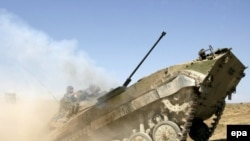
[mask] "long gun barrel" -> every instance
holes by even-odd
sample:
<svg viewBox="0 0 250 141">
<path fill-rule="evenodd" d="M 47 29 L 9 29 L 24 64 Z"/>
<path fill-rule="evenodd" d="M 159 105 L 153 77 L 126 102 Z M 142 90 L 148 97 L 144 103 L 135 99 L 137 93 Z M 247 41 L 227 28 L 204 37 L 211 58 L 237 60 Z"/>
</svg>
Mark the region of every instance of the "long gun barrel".
<svg viewBox="0 0 250 141">
<path fill-rule="evenodd" d="M 166 32 L 163 31 L 161 34 L 161 35 L 155 43 L 144 57 L 134 70 L 127 79 L 124 83 L 123 86 L 125 87 L 129 86 L 128 85 L 131 81 L 131 79 L 134 74 L 145 60 L 151 52 L 156 46 L 158 43 L 163 37 L 164 36 L 166 35 Z"/>
</svg>

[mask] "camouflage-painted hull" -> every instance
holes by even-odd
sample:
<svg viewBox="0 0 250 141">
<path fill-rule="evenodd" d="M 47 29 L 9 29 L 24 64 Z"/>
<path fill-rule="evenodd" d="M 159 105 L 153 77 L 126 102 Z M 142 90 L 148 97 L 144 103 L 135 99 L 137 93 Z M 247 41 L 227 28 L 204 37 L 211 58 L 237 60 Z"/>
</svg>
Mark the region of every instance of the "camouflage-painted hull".
<svg viewBox="0 0 250 141">
<path fill-rule="evenodd" d="M 182 135 L 175 138 L 182 140 L 185 140 L 193 119 L 200 119 L 205 120 L 216 114 L 227 96 L 231 96 L 240 80 L 244 75 L 245 66 L 239 61 L 229 49 L 222 49 L 214 53 L 208 54 L 206 58 L 194 60 L 194 61 L 179 65 L 176 65 L 156 72 L 147 77 L 143 78 L 136 83 L 127 88 L 121 87 L 115 90 L 121 92 L 117 94 L 111 93 L 108 95 L 99 99 L 99 102 L 92 105 L 85 110 L 81 110 L 62 126 L 53 130 L 50 134 L 54 137 L 53 141 L 100 141 L 123 140 L 121 139 L 134 141 L 133 137 L 130 137 L 133 129 L 137 129 L 145 138 L 151 138 L 147 141 L 156 140 L 157 129 L 159 121 L 154 121 L 158 114 L 163 121 L 170 121 L 174 123 L 179 127 L 178 131 Z M 209 132 L 211 135 L 215 127 L 213 125 Z"/>
</svg>

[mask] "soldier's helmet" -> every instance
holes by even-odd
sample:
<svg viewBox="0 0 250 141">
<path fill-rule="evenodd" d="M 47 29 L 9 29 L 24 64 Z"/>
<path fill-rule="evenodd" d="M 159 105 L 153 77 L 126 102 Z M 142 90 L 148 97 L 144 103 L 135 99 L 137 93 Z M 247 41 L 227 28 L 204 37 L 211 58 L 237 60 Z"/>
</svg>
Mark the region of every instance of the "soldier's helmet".
<svg viewBox="0 0 250 141">
<path fill-rule="evenodd" d="M 73 94 L 74 90 L 73 86 L 67 86 L 67 90 L 66 88 L 67 93 L 71 94 L 72 92 Z"/>
</svg>

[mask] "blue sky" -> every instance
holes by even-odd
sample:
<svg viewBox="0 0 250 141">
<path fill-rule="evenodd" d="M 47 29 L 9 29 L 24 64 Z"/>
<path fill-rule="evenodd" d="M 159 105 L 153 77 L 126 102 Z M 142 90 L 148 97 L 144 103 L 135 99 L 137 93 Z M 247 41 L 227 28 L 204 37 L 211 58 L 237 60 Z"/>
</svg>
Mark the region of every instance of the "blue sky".
<svg viewBox="0 0 250 141">
<path fill-rule="evenodd" d="M 98 0 L 79 0 L 65 1 L 53 0 L 55 1 L 43 0 L 36 1 L 28 0 L 1 0 L 0 14 L 2 19 L 0 22 L 0 37 L 5 39 L 0 40 L 4 45 L 1 50 L 6 49 L 11 55 L 0 53 L 2 57 L 0 62 L 2 70 L 0 73 L 4 78 L 10 74 L 12 79 L 19 83 L 26 82 L 18 87 L 16 91 L 20 91 L 27 87 L 31 89 L 30 96 L 38 89 L 45 93 L 49 91 L 59 97 L 64 93 L 64 87 L 70 83 L 78 89 L 86 88 L 90 83 L 105 84 L 105 87 L 110 87 L 122 84 L 164 30 L 168 33 L 159 44 L 134 76 L 131 84 L 143 76 L 148 75 L 161 68 L 195 59 L 198 57 L 198 51 L 202 48 L 207 48 L 210 44 L 215 48 L 232 47 L 233 51 L 246 66 L 249 66 L 250 38 L 250 1 L 246 0 L 211 0 L 207 1 L 191 0 L 182 1 L 166 0 L 108 0 L 104 1 Z M 237 88 L 237 95 L 233 96 L 233 102 L 246 101 L 250 101 L 249 89 L 247 88 L 250 82 L 249 75 L 249 70 L 246 70 L 246 77 L 242 80 Z M 63 66 L 69 65 L 76 69 L 62 70 L 67 73 L 76 73 L 76 75 L 66 76 L 57 67 L 62 61 L 66 61 Z M 9 85 L 1 86 L 1 92 L 12 89 L 13 81 L 9 81 Z M 10 48 L 10 44 L 21 48 L 17 52 L 15 48 Z M 24 42 L 20 41 L 21 39 L 30 41 Z M 38 47 L 32 48 L 39 43 Z M 32 86 L 35 84 L 37 89 Z M 78 78 L 83 75 L 84 78 Z"/>
</svg>

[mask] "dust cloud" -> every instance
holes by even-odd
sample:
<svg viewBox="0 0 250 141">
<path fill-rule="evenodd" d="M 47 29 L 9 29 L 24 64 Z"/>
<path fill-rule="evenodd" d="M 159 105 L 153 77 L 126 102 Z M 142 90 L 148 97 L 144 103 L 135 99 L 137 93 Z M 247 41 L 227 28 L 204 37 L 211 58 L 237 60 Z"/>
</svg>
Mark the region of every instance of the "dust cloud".
<svg viewBox="0 0 250 141">
<path fill-rule="evenodd" d="M 0 95 L 1 95 L 9 91 L 13 91 L 17 93 L 17 95 L 24 97 L 37 97 L 52 98 L 53 96 L 59 99 L 62 97 L 65 92 L 65 88 L 69 85 L 75 86 L 75 90 L 87 88 L 91 83 L 99 86 L 103 89 L 109 89 L 117 85 L 116 79 L 103 68 L 96 64 L 96 62 L 84 51 L 84 47 L 79 47 L 77 39 L 64 39 L 56 40 L 43 31 L 34 28 L 25 21 L 16 15 L 4 9 L 0 9 L 0 78 L 1 76 Z"/>
<path fill-rule="evenodd" d="M 1 124 L 0 129 L 0 140 L 3 141 L 48 141 L 48 137 L 46 135 L 48 123 L 58 109 L 58 105 L 57 102 L 49 100 L 37 100 L 32 99 L 28 100 L 18 100 L 14 103 L 9 103 L 3 100 L 0 101 L 0 120 Z"/>
<path fill-rule="evenodd" d="M 99 86 L 103 91 L 117 86 L 117 82 L 105 69 L 97 65 L 94 60 L 90 58 L 84 50 L 84 47 L 79 47 L 77 39 L 69 39 L 55 40 L 43 31 L 34 28 L 15 14 L 11 13 L 5 9 L 0 8 L 0 76 L 1 80 L 0 91 L 0 141 L 47 141 L 45 135 L 47 124 L 57 111 L 59 105 L 57 101 L 61 99 L 65 93 L 67 85 L 72 85 L 76 91 L 85 89 L 92 84 Z M 17 99 L 16 103 L 9 103 L 4 100 L 5 93 L 15 93 L 18 98 Z"/>
</svg>

